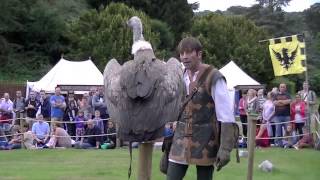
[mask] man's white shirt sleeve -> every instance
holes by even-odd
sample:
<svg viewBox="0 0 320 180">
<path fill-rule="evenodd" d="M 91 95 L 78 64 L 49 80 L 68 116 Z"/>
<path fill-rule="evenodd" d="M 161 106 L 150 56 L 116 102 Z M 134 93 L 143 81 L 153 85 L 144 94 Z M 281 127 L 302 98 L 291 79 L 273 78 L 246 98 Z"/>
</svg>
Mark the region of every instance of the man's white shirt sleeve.
<svg viewBox="0 0 320 180">
<path fill-rule="evenodd" d="M 229 95 L 229 94 L 225 80 L 221 78 L 216 81 L 216 84 L 211 86 L 211 95 L 215 103 L 215 108 L 216 112 L 217 120 L 221 122 L 235 122 L 235 120 L 233 112 L 233 103 Z"/>
</svg>

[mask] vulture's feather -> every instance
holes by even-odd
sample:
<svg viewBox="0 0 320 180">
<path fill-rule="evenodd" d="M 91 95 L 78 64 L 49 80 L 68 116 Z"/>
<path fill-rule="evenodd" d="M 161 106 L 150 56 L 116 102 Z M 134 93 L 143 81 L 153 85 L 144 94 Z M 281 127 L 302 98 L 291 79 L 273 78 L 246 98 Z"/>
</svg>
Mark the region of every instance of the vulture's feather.
<svg viewBox="0 0 320 180">
<path fill-rule="evenodd" d="M 145 141 L 153 140 L 162 136 L 163 132 L 161 130 L 168 121 L 175 121 L 179 113 L 182 97 L 184 96 L 183 73 L 182 67 L 178 59 L 172 58 L 166 63 L 155 58 L 154 53 L 152 49 L 138 49 L 134 55 L 134 60 L 128 61 L 121 66 L 114 58 L 107 63 L 104 73 L 106 102 L 109 112 L 112 119 L 116 120 L 119 125 L 119 134 L 124 140 Z M 143 37 L 137 38 L 133 36 L 138 41 L 144 40 Z M 134 34 L 136 33 L 133 28 Z M 127 137 L 132 136 L 132 138 Z"/>
</svg>

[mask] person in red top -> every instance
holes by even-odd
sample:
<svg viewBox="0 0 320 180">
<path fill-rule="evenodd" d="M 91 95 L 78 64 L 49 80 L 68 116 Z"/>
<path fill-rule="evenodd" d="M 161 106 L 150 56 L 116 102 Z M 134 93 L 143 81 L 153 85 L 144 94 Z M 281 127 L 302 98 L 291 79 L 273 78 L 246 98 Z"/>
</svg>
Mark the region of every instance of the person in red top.
<svg viewBox="0 0 320 180">
<path fill-rule="evenodd" d="M 296 94 L 296 100 L 291 104 L 291 108 L 290 106 L 291 111 L 290 116 L 291 114 L 291 120 L 294 121 L 294 128 L 296 132 L 299 132 L 299 134 L 303 134 L 302 128 L 304 127 L 306 118 L 306 103 L 301 99 L 301 95 L 299 94 L 300 93 Z M 300 139 L 302 138 L 301 136 Z"/>
<path fill-rule="evenodd" d="M 246 92 L 243 91 L 242 94 L 242 96 L 240 100 L 239 99 L 239 104 L 238 109 L 239 107 L 240 120 L 242 124 L 242 128 L 243 136 L 246 137 L 247 137 L 247 124 L 243 124 L 246 123 L 247 123 L 247 119 L 246 106 L 247 106 L 246 103 L 247 95 L 246 97 Z"/>
</svg>

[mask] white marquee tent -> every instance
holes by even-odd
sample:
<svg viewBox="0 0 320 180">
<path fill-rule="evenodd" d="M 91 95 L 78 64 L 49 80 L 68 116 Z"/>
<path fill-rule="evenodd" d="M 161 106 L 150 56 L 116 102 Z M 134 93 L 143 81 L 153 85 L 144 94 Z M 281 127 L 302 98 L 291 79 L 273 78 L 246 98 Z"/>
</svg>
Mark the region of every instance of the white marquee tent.
<svg viewBox="0 0 320 180">
<path fill-rule="evenodd" d="M 90 86 L 90 85 L 94 86 L 103 85 L 103 75 L 95 65 L 90 59 L 85 61 L 69 61 L 65 59 L 61 58 L 59 62 L 44 76 L 40 80 L 36 82 L 27 82 L 27 89 L 31 89 L 35 91 L 45 90 L 47 92 L 54 92 L 55 87 L 58 85 L 81 85 Z"/>
<path fill-rule="evenodd" d="M 247 74 L 238 66 L 232 61 L 231 61 L 219 70 L 225 77 L 227 82 L 227 85 L 229 92 L 230 97 L 233 102 L 234 102 L 235 106 L 234 105 L 236 112 L 237 115 L 237 105 L 239 98 L 240 97 L 235 97 L 239 95 L 240 94 L 235 95 L 236 91 L 236 87 L 238 86 L 251 87 L 249 88 L 255 87 L 259 88 L 263 87 L 262 85 Z"/>
<path fill-rule="evenodd" d="M 227 85 L 229 90 L 234 90 L 235 87 L 241 85 L 261 85 L 260 83 L 255 80 L 247 74 L 238 66 L 232 61 L 231 61 L 219 70 L 225 77 L 227 81 Z"/>
</svg>

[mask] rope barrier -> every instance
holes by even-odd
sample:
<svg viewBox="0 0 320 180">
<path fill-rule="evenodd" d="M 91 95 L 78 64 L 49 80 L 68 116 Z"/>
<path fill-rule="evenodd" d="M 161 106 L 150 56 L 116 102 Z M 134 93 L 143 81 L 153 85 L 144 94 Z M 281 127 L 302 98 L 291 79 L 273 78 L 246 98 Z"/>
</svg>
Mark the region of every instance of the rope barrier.
<svg viewBox="0 0 320 180">
<path fill-rule="evenodd" d="M 291 136 L 287 136 L 275 137 L 261 138 L 256 138 L 254 139 L 259 140 L 262 139 L 260 140 L 267 139 L 283 139 L 287 138 L 298 137 L 306 135 L 309 135 L 313 133 L 306 133 L 304 134 L 300 134 Z M 244 137 L 242 138 L 246 139 L 249 137 Z"/>
<path fill-rule="evenodd" d="M 72 136 L 68 135 L 70 136 L 58 136 L 54 135 L 55 137 L 93 137 L 106 136 L 113 135 L 117 135 L 117 133 L 110 133 L 106 134 L 92 135 Z M 23 133 L 15 133 L 17 134 L 4 135 L 0 136 L 0 138 L 3 137 L 18 136 L 25 134 Z M 35 136 L 42 135 L 40 136 L 44 136 L 46 135 L 38 134 L 34 134 Z M 53 136 L 53 135 L 49 135 L 49 136 Z"/>
<path fill-rule="evenodd" d="M 4 120 L 0 120 L 0 123 L 4 121 L 7 122 L 7 121 L 20 120 L 27 120 L 36 121 L 40 121 L 34 118 L 17 118 L 15 119 L 10 119 Z M 84 120 L 86 121 L 55 121 L 55 123 L 59 123 L 63 124 L 61 123 L 70 124 L 74 124 L 83 122 L 87 122 L 89 120 Z M 93 121 L 102 121 L 100 120 L 105 121 L 109 120 L 112 118 L 108 118 L 104 119 L 90 119 Z M 44 119 L 41 121 L 46 122 L 50 122 L 50 123 L 53 121 L 45 120 Z"/>
</svg>

